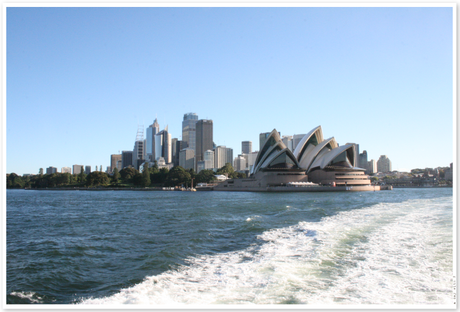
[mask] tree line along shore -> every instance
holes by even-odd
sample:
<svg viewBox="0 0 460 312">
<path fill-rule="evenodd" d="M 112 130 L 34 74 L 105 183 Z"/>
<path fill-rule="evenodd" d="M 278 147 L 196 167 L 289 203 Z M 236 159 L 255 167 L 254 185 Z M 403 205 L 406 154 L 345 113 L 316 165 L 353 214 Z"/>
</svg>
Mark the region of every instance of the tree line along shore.
<svg viewBox="0 0 460 312">
<path fill-rule="evenodd" d="M 196 185 L 199 183 L 211 183 L 216 180 L 215 175 L 225 175 L 231 178 L 244 178 L 246 174 L 235 171 L 232 165 L 228 163 L 216 172 L 212 170 L 202 170 L 197 174 L 193 169 L 187 170 L 180 166 L 175 166 L 170 170 L 167 168 L 158 168 L 155 162 L 154 166 L 145 168 L 142 173 L 131 167 L 125 168 L 119 171 L 115 168 L 112 175 L 99 171 L 94 171 L 87 175 L 83 171 L 78 174 L 62 173 L 44 174 L 41 168 L 39 175 L 27 176 L 23 177 L 13 173 L 7 175 L 7 189 L 25 189 L 66 188 L 86 188 L 91 187 L 118 188 L 150 188 L 173 187 L 187 186 Z"/>
</svg>

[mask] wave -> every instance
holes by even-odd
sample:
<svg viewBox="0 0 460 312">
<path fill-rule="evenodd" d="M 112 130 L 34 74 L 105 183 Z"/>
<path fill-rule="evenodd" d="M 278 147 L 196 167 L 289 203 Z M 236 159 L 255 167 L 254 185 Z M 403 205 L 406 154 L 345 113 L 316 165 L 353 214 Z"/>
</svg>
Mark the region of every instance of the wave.
<svg viewBox="0 0 460 312">
<path fill-rule="evenodd" d="M 30 304 L 28 303 L 36 304 L 40 304 L 45 302 L 45 300 L 44 296 L 42 296 L 34 292 L 16 292 L 14 291 L 9 294 L 10 300 L 14 302 L 15 303 L 21 303 Z"/>
<path fill-rule="evenodd" d="M 453 254 L 452 197 L 424 200 L 412 200 L 401 203 L 386 203 L 339 213 L 316 222 L 300 222 L 296 225 L 267 231 L 258 236 L 258 243 L 243 250 L 220 254 L 196 256 L 186 260 L 187 264 L 159 275 L 147 277 L 143 282 L 107 297 L 82 299 L 81 304 L 102 305 L 132 304 L 151 305 L 263 304 L 354 305 L 358 304 L 381 305 L 423 305 L 427 304 L 446 305 L 453 304 Z"/>
</svg>

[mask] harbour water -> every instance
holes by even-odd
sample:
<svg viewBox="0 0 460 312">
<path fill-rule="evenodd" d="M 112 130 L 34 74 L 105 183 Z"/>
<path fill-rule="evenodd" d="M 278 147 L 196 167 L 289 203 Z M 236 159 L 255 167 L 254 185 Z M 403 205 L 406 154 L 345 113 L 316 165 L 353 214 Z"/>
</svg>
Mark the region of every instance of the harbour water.
<svg viewBox="0 0 460 312">
<path fill-rule="evenodd" d="M 425 305 L 432 307 L 453 307 L 455 300 L 453 197 L 452 188 L 423 188 L 375 192 L 301 193 L 167 192 L 105 191 L 53 191 L 7 190 L 6 221 L 7 229 L 7 304 L 147 305 L 152 306 L 237 305 L 296 304 L 310 306 L 346 307 L 351 305 L 390 306 L 407 307 Z"/>
</svg>

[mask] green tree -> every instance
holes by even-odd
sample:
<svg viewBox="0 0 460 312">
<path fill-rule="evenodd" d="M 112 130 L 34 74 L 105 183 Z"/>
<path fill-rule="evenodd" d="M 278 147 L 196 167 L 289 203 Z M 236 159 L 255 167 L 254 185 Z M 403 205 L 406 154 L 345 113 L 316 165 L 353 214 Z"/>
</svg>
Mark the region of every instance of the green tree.
<svg viewBox="0 0 460 312">
<path fill-rule="evenodd" d="M 126 167 L 128 168 L 123 168 L 120 172 L 121 178 L 123 182 L 124 183 L 128 184 L 133 183 L 133 179 L 135 175 L 139 173 L 137 169 L 130 167 Z"/>
<path fill-rule="evenodd" d="M 194 184 L 203 183 L 209 183 L 215 180 L 216 179 L 214 174 L 213 170 L 205 169 L 206 170 L 201 170 L 196 176 L 196 180 L 194 180 Z"/>
<path fill-rule="evenodd" d="M 149 170 L 151 174 L 155 174 L 155 173 L 159 172 L 159 168 L 157 162 L 158 161 L 154 161 L 154 165 L 153 166 L 149 168 Z"/>
<path fill-rule="evenodd" d="M 165 183 L 166 186 L 170 186 L 171 187 L 185 185 L 186 183 L 190 184 L 191 181 L 191 177 L 189 172 L 182 167 L 180 166 L 175 166 L 170 170 L 166 180 Z"/>
<path fill-rule="evenodd" d="M 218 169 L 216 173 L 219 175 L 223 175 L 228 174 L 226 175 L 230 176 L 230 174 L 234 173 L 234 169 L 232 165 L 230 163 L 226 163 L 222 168 Z"/>
<path fill-rule="evenodd" d="M 85 184 L 86 180 L 86 175 L 82 167 L 81 170 L 78 176 L 78 183 L 83 184 L 81 185 Z"/>
<path fill-rule="evenodd" d="M 143 184 L 143 175 L 139 172 L 137 171 L 133 177 L 132 178 L 132 184 L 136 185 L 137 186 L 142 186 Z"/>
<path fill-rule="evenodd" d="M 10 173 L 12 174 L 7 175 L 7 188 L 24 188 L 24 184 L 25 184 L 22 178 L 18 175 L 14 173 Z"/>
<path fill-rule="evenodd" d="M 120 178 L 120 174 L 117 168 L 114 168 L 112 177 L 112 181 L 114 184 L 118 184 Z"/>
<path fill-rule="evenodd" d="M 145 162 L 142 174 L 142 184 L 145 188 L 146 187 L 150 186 L 151 182 L 150 178 L 150 174 L 149 169 L 148 162 Z"/>
<path fill-rule="evenodd" d="M 164 167 L 160 169 L 155 173 L 151 175 L 151 183 L 154 184 L 162 184 L 167 180 L 169 173 L 169 169 Z"/>
<path fill-rule="evenodd" d="M 87 176 L 86 181 L 86 185 L 89 186 L 104 186 L 110 184 L 110 180 L 108 175 L 106 173 L 98 171 L 93 171 Z"/>
</svg>

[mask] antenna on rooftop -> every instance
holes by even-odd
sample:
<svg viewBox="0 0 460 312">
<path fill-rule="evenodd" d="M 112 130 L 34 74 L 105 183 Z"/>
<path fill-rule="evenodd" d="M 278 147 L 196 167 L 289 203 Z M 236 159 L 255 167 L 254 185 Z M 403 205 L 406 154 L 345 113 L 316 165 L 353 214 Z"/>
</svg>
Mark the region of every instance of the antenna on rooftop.
<svg viewBox="0 0 460 312">
<path fill-rule="evenodd" d="M 138 125 L 138 128 L 136 137 L 136 141 L 143 141 L 144 139 L 144 126 L 142 125 Z"/>
</svg>

